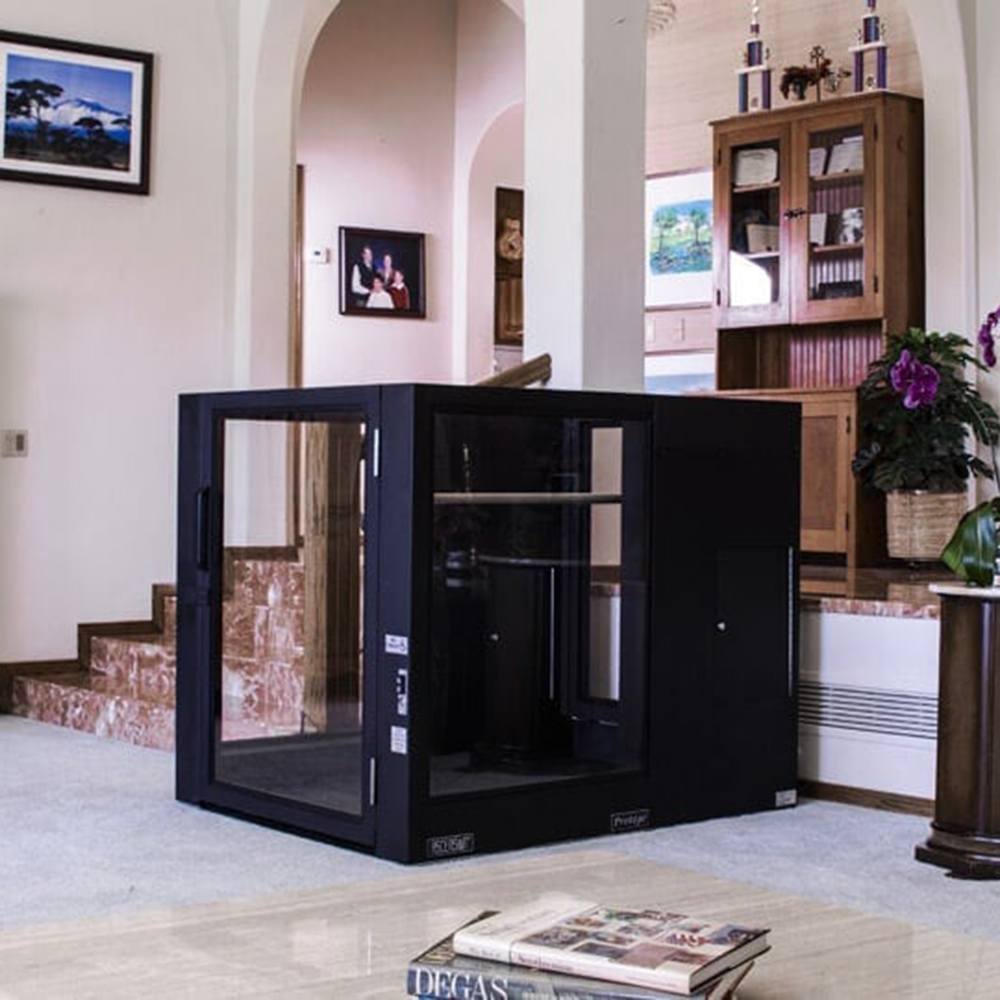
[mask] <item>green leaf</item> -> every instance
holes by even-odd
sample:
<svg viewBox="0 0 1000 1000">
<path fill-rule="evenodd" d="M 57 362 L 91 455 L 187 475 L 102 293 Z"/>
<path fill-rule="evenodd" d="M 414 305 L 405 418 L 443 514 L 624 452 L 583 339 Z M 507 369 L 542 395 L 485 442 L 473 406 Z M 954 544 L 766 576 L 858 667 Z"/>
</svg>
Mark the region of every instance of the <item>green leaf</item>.
<svg viewBox="0 0 1000 1000">
<path fill-rule="evenodd" d="M 961 579 L 976 586 L 989 586 L 993 584 L 997 552 L 997 533 L 993 502 L 984 502 L 964 515 L 950 540 L 943 551 L 941 557 L 945 564 Z"/>
</svg>

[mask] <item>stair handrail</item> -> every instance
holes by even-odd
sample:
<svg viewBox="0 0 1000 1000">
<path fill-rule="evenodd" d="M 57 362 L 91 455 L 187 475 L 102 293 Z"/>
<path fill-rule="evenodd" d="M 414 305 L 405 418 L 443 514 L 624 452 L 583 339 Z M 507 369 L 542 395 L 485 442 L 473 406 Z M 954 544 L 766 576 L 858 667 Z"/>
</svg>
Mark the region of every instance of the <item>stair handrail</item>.
<svg viewBox="0 0 1000 1000">
<path fill-rule="evenodd" d="M 479 381 L 474 385 L 492 387 L 525 387 L 538 383 L 545 384 L 551 379 L 552 371 L 552 359 L 550 354 L 545 353 Z"/>
</svg>

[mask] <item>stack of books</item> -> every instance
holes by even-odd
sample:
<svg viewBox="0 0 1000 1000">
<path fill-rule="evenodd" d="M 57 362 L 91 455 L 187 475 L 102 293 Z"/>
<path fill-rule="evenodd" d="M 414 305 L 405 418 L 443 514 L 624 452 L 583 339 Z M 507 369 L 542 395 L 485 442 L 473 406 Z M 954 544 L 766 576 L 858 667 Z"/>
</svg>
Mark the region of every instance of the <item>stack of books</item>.
<svg viewBox="0 0 1000 1000">
<path fill-rule="evenodd" d="M 705 920 L 651 908 L 618 908 L 555 893 L 504 911 L 487 911 L 414 959 L 407 970 L 407 994 L 430 1000 L 656 1000 L 674 997 L 726 1000 L 751 970 L 755 959 L 768 950 L 767 930 Z"/>
</svg>

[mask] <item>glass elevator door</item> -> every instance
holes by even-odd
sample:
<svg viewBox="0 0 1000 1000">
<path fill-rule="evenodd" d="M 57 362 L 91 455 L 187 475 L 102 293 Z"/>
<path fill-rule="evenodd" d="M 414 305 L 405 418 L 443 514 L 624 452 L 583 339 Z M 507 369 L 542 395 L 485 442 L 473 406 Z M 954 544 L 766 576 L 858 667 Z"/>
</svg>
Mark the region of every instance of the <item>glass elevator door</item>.
<svg viewBox="0 0 1000 1000">
<path fill-rule="evenodd" d="M 430 795 L 438 798 L 637 773 L 645 766 L 645 651 L 648 535 L 643 464 L 649 429 L 644 421 L 523 414 L 437 413 L 434 425 L 433 590 L 433 718 Z"/>
<path fill-rule="evenodd" d="M 212 784 L 238 809 L 271 802 L 270 819 L 293 819 L 287 810 L 315 812 L 321 831 L 343 836 L 336 819 L 370 826 L 374 752 L 365 728 L 372 685 L 366 669 L 365 579 L 370 543 L 372 425 L 364 412 L 347 410 L 303 419 L 228 417 L 217 426 L 217 473 L 222 479 L 221 524 L 215 556 L 220 579 L 215 620 L 217 650 L 212 669 L 214 712 L 211 752 Z"/>
</svg>

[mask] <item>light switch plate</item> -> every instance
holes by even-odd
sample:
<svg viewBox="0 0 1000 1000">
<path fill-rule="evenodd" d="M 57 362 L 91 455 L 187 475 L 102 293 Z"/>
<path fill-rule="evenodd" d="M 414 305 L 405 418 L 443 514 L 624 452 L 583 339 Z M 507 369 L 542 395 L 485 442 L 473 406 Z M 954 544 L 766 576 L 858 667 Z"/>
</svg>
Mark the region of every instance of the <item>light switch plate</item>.
<svg viewBox="0 0 1000 1000">
<path fill-rule="evenodd" d="M 308 262 L 316 264 L 328 264 L 330 258 L 329 249 L 325 247 L 313 247 L 308 250 L 306 255 Z"/>
<path fill-rule="evenodd" d="M 2 433 L 2 451 L 0 455 L 5 458 L 26 457 L 28 453 L 28 436 L 26 430 L 5 429 Z"/>
</svg>

